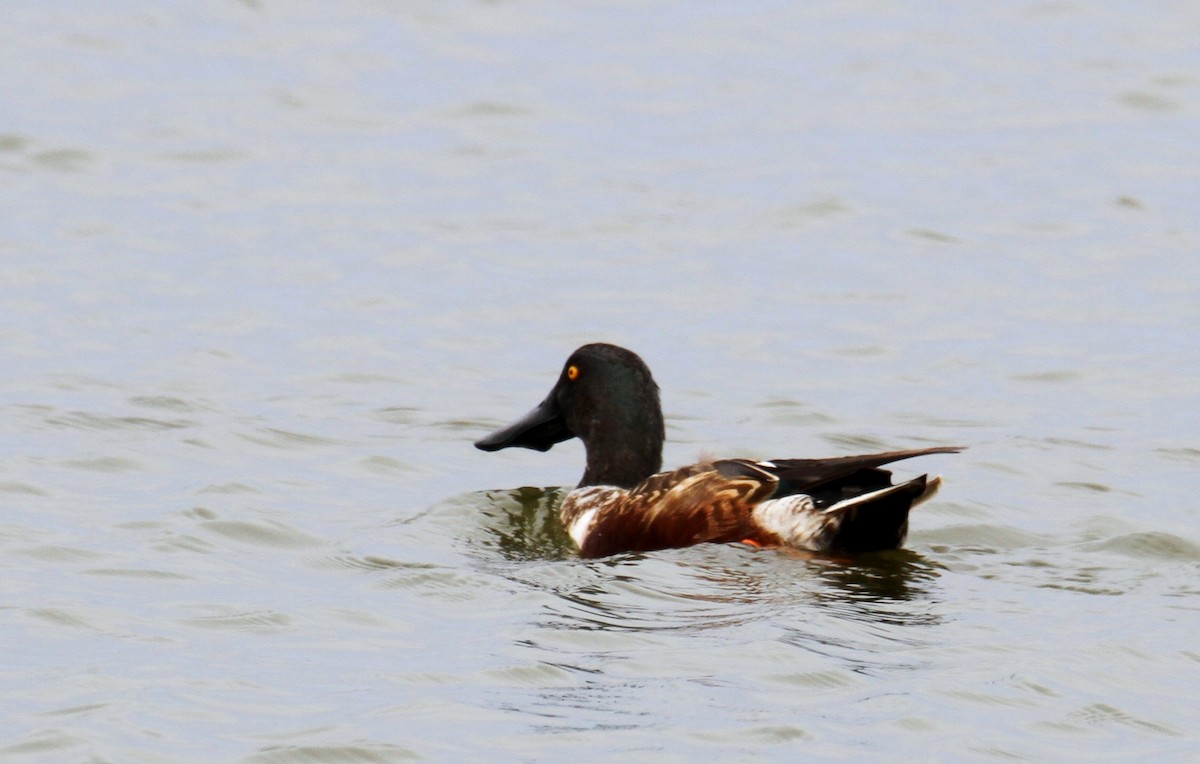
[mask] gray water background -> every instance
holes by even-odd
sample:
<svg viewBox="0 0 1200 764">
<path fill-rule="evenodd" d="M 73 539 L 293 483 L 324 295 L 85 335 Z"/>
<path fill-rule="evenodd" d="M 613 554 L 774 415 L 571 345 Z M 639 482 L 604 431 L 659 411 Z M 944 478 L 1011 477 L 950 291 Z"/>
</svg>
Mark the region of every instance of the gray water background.
<svg viewBox="0 0 1200 764">
<path fill-rule="evenodd" d="M 692 3 L 354 2 L 8 3 L 0 30 L 0 508 L 0 761 L 797 760 L 1195 760 L 1200 722 L 1200 435 L 1200 12 L 1194 3 Z M 851 564 L 724 545 L 580 562 L 554 523 L 555 489 L 579 479 L 582 448 L 480 454 L 470 442 L 539 401 L 572 348 L 593 339 L 629 345 L 649 362 L 663 390 L 670 467 L 707 454 L 765 457 L 830 455 L 935 444 L 966 444 L 971 450 L 901 466 L 946 475 L 944 492 L 915 514 L 907 550 Z"/>
</svg>

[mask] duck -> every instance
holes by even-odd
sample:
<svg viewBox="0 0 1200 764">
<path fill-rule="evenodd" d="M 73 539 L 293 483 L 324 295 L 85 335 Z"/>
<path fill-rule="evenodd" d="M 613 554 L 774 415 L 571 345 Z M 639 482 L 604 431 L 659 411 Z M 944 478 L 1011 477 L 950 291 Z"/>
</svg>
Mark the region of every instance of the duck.
<svg viewBox="0 0 1200 764">
<path fill-rule="evenodd" d="M 577 348 L 566 360 L 549 395 L 524 416 L 476 441 L 474 447 L 489 452 L 515 447 L 545 452 L 563 441 L 578 437 L 585 447 L 586 463 L 580 483 L 566 494 L 559 508 L 560 519 L 583 559 L 684 547 L 705 543 L 742 543 L 757 547 L 784 547 L 824 554 L 856 554 L 899 548 L 906 540 L 910 509 L 935 495 L 942 477 L 923 475 L 894 485 L 884 465 L 924 455 L 958 453 L 963 446 L 942 446 L 816 459 L 711 459 L 672 470 L 661 471 L 665 429 L 658 386 L 644 360 L 631 350 L 608 343 L 590 343 Z"/>
</svg>

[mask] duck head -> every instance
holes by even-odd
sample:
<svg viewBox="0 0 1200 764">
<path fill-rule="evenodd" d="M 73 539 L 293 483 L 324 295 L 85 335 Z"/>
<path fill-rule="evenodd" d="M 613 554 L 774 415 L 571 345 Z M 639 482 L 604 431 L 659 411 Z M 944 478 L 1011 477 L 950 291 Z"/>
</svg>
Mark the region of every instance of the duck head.
<svg viewBox="0 0 1200 764">
<path fill-rule="evenodd" d="M 661 469 L 661 452 L 665 435 L 658 388 L 646 364 L 632 351 L 610 344 L 595 343 L 581 346 L 567 359 L 552 390 L 538 406 L 513 423 L 477 441 L 474 446 L 486 452 L 511 447 L 520 447 L 546 451 L 556 444 L 574 437 L 582 439 L 587 453 L 587 467 L 580 485 L 609 485 L 631 487 Z"/>
</svg>

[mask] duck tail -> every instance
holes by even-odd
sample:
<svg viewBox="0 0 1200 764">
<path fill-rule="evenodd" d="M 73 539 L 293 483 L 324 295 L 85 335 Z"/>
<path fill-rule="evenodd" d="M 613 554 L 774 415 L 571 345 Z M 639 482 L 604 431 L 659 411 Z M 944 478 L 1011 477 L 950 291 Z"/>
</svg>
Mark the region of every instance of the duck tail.
<svg viewBox="0 0 1200 764">
<path fill-rule="evenodd" d="M 923 475 L 906 482 L 872 491 L 837 502 L 820 511 L 830 517 L 837 528 L 831 546 L 839 551 L 862 552 L 896 548 L 902 545 L 907 535 L 909 510 L 914 506 L 935 494 L 941 483 L 940 475 L 933 478 Z"/>
</svg>

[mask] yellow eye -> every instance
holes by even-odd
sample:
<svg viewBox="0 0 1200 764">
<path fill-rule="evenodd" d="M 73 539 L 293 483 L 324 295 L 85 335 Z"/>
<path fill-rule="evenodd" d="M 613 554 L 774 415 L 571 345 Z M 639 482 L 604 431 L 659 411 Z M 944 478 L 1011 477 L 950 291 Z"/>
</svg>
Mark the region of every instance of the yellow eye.
<svg viewBox="0 0 1200 764">
<path fill-rule="evenodd" d="M 574 381 L 579 377 L 580 371 L 578 367 L 574 365 L 572 365 L 567 368 L 566 372 L 566 376 L 569 381 Z"/>
</svg>

